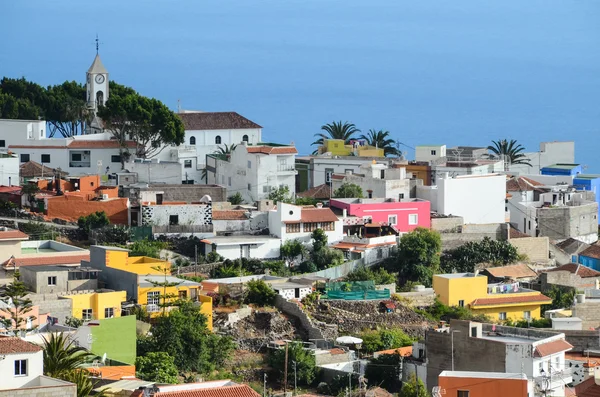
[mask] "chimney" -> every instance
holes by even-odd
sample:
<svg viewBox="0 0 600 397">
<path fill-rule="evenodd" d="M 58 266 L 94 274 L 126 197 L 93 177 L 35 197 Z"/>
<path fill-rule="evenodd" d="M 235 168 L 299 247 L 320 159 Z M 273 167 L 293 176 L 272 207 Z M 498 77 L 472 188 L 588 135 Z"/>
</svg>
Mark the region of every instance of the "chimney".
<svg viewBox="0 0 600 397">
<path fill-rule="evenodd" d="M 316 205 L 316 208 L 323 208 L 323 204 L 320 202 L 319 201 Z"/>
<path fill-rule="evenodd" d="M 343 218 L 347 218 L 347 209 L 343 209 Z"/>
</svg>

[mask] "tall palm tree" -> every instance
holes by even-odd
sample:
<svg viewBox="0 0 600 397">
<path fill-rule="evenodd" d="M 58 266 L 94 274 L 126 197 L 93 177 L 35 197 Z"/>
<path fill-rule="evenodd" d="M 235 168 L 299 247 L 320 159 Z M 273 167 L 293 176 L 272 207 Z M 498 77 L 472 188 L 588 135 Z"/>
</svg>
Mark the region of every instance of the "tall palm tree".
<svg viewBox="0 0 600 397">
<path fill-rule="evenodd" d="M 226 144 L 222 145 L 224 146 L 219 146 L 218 149 L 213 152 L 213 153 L 223 155 L 230 155 L 235 149 L 237 145 L 236 144 L 232 144 L 229 146 Z"/>
<path fill-rule="evenodd" d="M 395 156 L 399 157 L 403 154 L 396 146 L 396 141 L 390 138 L 389 139 L 390 132 L 386 130 L 378 130 L 370 129 L 368 135 L 362 135 L 358 138 L 365 140 L 368 145 L 377 147 L 384 150 L 384 156 Z"/>
<path fill-rule="evenodd" d="M 352 138 L 354 134 L 360 133 L 360 130 L 356 128 L 354 124 L 346 122 L 342 123 L 342 121 L 337 122 L 333 121 L 333 122 L 321 126 L 321 130 L 325 131 L 325 133 L 318 133 L 313 135 L 319 138 L 314 142 L 310 145 L 317 145 L 319 146 L 323 145 L 326 139 L 343 139 L 347 145 Z"/>
<path fill-rule="evenodd" d="M 531 166 L 530 159 L 522 152 L 526 149 L 515 140 L 500 139 L 497 141 L 492 141 L 493 145 L 488 146 L 488 150 L 492 152 L 492 157 L 501 159 L 504 158 L 504 170 L 508 171 L 511 164 L 519 164 Z"/>
<path fill-rule="evenodd" d="M 51 333 L 49 339 L 43 337 L 44 345 L 43 359 L 44 371 L 44 375 L 61 379 L 67 376 L 73 371 L 78 369 L 81 365 L 90 360 L 94 355 L 82 347 L 77 346 L 72 339 L 62 333 L 57 334 Z"/>
</svg>

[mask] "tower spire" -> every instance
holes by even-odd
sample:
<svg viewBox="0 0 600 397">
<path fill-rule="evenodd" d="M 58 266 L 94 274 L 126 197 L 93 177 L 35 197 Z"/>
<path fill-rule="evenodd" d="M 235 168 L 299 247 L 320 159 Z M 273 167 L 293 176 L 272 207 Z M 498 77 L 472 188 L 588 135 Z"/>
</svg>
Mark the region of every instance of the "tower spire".
<svg viewBox="0 0 600 397">
<path fill-rule="evenodd" d="M 96 34 L 95 45 L 96 43 L 96 50 L 98 56 L 99 53 L 99 43 L 98 34 Z"/>
</svg>

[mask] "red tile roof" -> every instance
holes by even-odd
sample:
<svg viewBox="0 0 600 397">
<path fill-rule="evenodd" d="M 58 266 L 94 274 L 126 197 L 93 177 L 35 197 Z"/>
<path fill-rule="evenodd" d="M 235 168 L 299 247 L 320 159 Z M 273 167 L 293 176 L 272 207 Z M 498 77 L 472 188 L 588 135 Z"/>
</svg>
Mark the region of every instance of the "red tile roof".
<svg viewBox="0 0 600 397">
<path fill-rule="evenodd" d="M 487 268 L 483 270 L 496 278 L 508 277 L 512 279 L 535 277 L 537 276 L 537 273 L 531 269 L 528 265 L 524 264 L 517 264 L 511 265 L 497 267 Z"/>
<path fill-rule="evenodd" d="M 580 255 L 592 258 L 600 259 L 600 246 L 594 244 L 582 251 L 579 255 Z"/>
<path fill-rule="evenodd" d="M 187 113 L 180 113 L 178 114 L 184 125 L 185 130 L 217 130 L 240 129 L 255 129 L 262 128 L 261 126 L 242 116 L 235 112 L 191 112 Z"/>
<path fill-rule="evenodd" d="M 338 348 L 333 348 L 329 350 L 329 351 L 331 355 L 337 355 L 344 354 L 347 352 L 342 349 Z"/>
<path fill-rule="evenodd" d="M 20 186 L 0 186 L 0 193 L 7 193 L 20 195 L 21 193 L 22 187 Z"/>
<path fill-rule="evenodd" d="M 112 148 L 117 149 L 120 147 L 120 143 L 115 140 L 104 141 L 84 140 L 72 140 L 68 145 L 69 148 L 77 148 L 104 149 L 108 149 Z M 124 144 L 129 148 L 135 148 L 137 145 L 135 141 L 128 141 Z"/>
<path fill-rule="evenodd" d="M 191 390 L 185 390 L 165 392 L 158 392 L 154 394 L 154 397 L 260 397 L 260 395 L 247 385 L 240 385 L 224 386 L 220 387 Z"/>
<path fill-rule="evenodd" d="M 5 231 L 0 231 L 0 240 L 17 240 L 15 239 L 24 240 L 28 240 L 29 238 L 30 237 L 26 234 L 18 230 L 9 230 Z"/>
<path fill-rule="evenodd" d="M 15 260 L 17 267 L 26 266 L 55 265 L 59 265 L 80 264 L 81 260 L 90 261 L 90 254 L 82 254 L 80 255 L 72 255 L 54 256 L 32 257 L 23 257 L 12 259 L 8 259 L 3 263 L 3 267 L 10 269 L 15 266 Z"/>
<path fill-rule="evenodd" d="M 579 275 L 581 278 L 600 277 L 600 272 L 580 264 L 574 263 L 569 263 L 564 265 L 557 267 L 553 269 L 547 270 L 547 272 L 566 271 L 570 273 Z"/>
<path fill-rule="evenodd" d="M 335 222 L 340 220 L 335 214 L 330 208 L 309 208 L 303 207 L 301 210 L 301 221 L 304 223 L 329 222 Z"/>
<path fill-rule="evenodd" d="M 264 146 L 247 146 L 247 152 L 250 153 L 272 154 L 296 154 L 298 153 L 296 148 L 291 146 L 284 147 Z"/>
<path fill-rule="evenodd" d="M 321 185 L 317 186 L 297 194 L 298 197 L 310 198 L 321 199 L 329 199 L 332 194 L 332 190 L 330 186 L 326 184 Z"/>
<path fill-rule="evenodd" d="M 600 397 L 600 386 L 595 384 L 595 378 L 596 377 L 592 376 L 581 383 L 575 386 L 575 395 L 578 397 Z M 565 391 L 566 391 L 571 388 L 566 388 Z"/>
<path fill-rule="evenodd" d="M 41 177 L 42 175 L 46 176 L 50 176 L 54 174 L 53 168 L 45 166 L 39 163 L 33 161 L 29 161 L 20 165 L 20 177 L 25 178 Z M 68 175 L 68 173 L 62 170 L 61 175 Z"/>
<path fill-rule="evenodd" d="M 516 192 L 521 191 L 530 191 L 543 190 L 538 187 L 544 186 L 543 184 L 529 178 L 521 176 L 517 177 L 513 177 L 506 181 L 506 189 L 508 193 L 512 191 Z"/>
<path fill-rule="evenodd" d="M 573 347 L 572 345 L 564 340 L 558 340 L 542 344 L 535 347 L 534 357 L 545 357 L 554 354 L 572 349 Z"/>
<path fill-rule="evenodd" d="M 412 355 L 413 351 L 413 347 L 411 346 L 406 346 L 408 347 L 404 347 L 393 349 L 391 349 L 380 351 L 375 352 L 375 354 L 382 355 L 390 354 L 394 354 L 398 353 L 400 355 L 404 357 L 408 357 Z"/>
<path fill-rule="evenodd" d="M 212 220 L 244 220 L 248 219 L 246 215 L 247 210 L 215 210 L 212 214 Z"/>
<path fill-rule="evenodd" d="M 528 235 L 524 233 L 523 233 L 511 226 L 509 230 L 509 238 L 512 239 L 516 239 L 521 238 L 532 237 Z"/>
<path fill-rule="evenodd" d="M 486 306 L 508 304 L 533 303 L 546 304 L 552 303 L 552 299 L 546 296 L 541 294 L 537 295 L 531 295 L 521 296 L 517 294 L 509 294 L 498 294 L 498 297 L 486 298 L 479 298 L 474 300 L 471 304 L 471 306 Z"/>
<path fill-rule="evenodd" d="M 0 337 L 0 354 L 6 354 L 25 353 L 38 352 L 44 349 L 39 346 L 23 340 L 17 337 Z"/>
</svg>

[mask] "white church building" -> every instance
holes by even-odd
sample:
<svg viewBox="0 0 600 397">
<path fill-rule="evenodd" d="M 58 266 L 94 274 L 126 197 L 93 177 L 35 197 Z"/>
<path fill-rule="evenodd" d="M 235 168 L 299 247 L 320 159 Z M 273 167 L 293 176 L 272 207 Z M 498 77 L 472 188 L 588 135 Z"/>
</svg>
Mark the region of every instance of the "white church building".
<svg viewBox="0 0 600 397">
<path fill-rule="evenodd" d="M 65 138 L 48 137 L 46 120 L 24 120 L 0 119 L 0 144 L 5 144 L 0 149 L 11 151 L 18 156 L 20 165 L 31 160 L 55 169 L 59 168 L 73 175 L 90 174 L 112 174 L 121 170 L 121 162 L 119 145 L 109 132 L 102 132 L 100 120 L 95 116 L 92 122 L 86 128 L 86 134 Z M 216 112 L 182 111 L 177 114 L 182 119 L 185 129 L 185 139 L 183 145 L 166 147 L 151 161 L 176 161 L 182 164 L 182 183 L 199 184 L 206 183 L 202 178 L 207 155 L 227 146 L 244 142 L 253 145 L 261 142 L 262 127 L 235 112 Z M 109 98 L 109 74 L 97 53 L 95 58 L 86 75 L 86 99 L 88 107 L 95 114 L 98 107 L 104 105 Z M 126 145 L 134 160 L 136 144 L 132 140 Z"/>
</svg>

